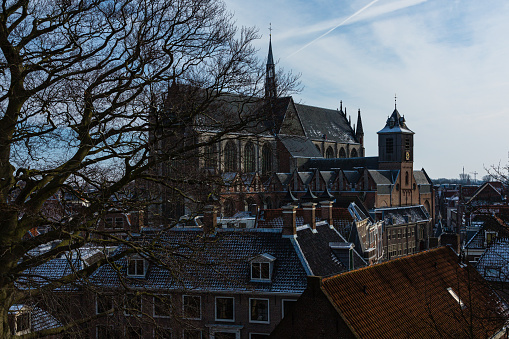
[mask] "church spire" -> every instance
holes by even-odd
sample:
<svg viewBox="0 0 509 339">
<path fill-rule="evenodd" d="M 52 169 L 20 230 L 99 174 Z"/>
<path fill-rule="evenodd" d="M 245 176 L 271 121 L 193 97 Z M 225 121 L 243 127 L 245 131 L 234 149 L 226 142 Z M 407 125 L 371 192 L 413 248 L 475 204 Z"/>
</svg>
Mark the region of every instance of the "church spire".
<svg viewBox="0 0 509 339">
<path fill-rule="evenodd" d="M 272 46 L 271 41 L 271 33 L 272 29 L 270 25 L 269 32 L 270 30 L 269 41 L 269 48 L 266 68 L 265 91 L 265 98 L 277 98 L 277 91 L 275 75 L 275 66 L 273 58 Z"/>
<path fill-rule="evenodd" d="M 356 128 L 356 136 L 359 141 L 362 145 L 363 142 L 362 141 L 364 135 L 362 123 L 361 116 L 360 108 L 358 111 L 357 125 Z"/>
</svg>

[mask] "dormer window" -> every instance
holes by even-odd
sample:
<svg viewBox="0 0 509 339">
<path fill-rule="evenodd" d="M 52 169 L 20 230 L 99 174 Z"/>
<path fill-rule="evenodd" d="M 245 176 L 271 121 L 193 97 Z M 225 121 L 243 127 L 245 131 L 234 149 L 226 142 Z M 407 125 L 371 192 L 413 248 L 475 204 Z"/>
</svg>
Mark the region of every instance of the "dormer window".
<svg viewBox="0 0 509 339">
<path fill-rule="evenodd" d="M 137 257 L 132 257 L 127 259 L 127 275 L 130 277 L 144 278 L 148 267 L 148 265 L 145 259 L 135 256 Z"/>
<path fill-rule="evenodd" d="M 494 231 L 485 231 L 485 247 L 486 247 L 498 236 L 498 232 Z"/>
<path fill-rule="evenodd" d="M 257 256 L 251 259 L 250 258 L 251 270 L 251 281 L 260 281 L 264 282 L 271 281 L 274 262 L 276 258 L 271 255 L 267 253 L 265 253 Z"/>
</svg>

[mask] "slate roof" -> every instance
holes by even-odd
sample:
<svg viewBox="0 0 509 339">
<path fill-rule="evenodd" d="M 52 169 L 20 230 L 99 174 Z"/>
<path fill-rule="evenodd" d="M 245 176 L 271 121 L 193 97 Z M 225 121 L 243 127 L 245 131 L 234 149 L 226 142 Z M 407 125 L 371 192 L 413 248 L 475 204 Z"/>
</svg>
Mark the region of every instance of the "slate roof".
<svg viewBox="0 0 509 339">
<path fill-rule="evenodd" d="M 484 284 L 482 279 L 471 266 L 459 265 L 457 256 L 450 248 L 443 247 L 409 256 L 322 279 L 321 289 L 354 332 L 358 338 L 463 338 L 468 337 L 471 328 L 475 338 L 487 338 L 494 334 L 504 325 L 507 308 L 493 292 Z M 447 288 L 452 289 L 459 297 L 466 307 L 462 309 L 459 304 L 451 295 Z"/>
<path fill-rule="evenodd" d="M 415 134 L 415 133 L 408 128 L 405 121 L 404 117 L 401 116 L 397 109 L 395 109 L 392 114 L 387 120 L 385 127 L 377 133 L 380 134 L 392 133 Z"/>
<path fill-rule="evenodd" d="M 311 140 L 307 138 L 299 136 L 279 135 L 278 137 L 281 141 L 286 150 L 290 153 L 292 157 L 297 158 L 319 158 L 323 157 Z"/>
<path fill-rule="evenodd" d="M 351 170 L 355 168 L 359 168 L 378 169 L 378 157 L 359 157 L 355 158 L 340 158 L 318 159 L 310 159 L 302 168 L 315 168 L 321 171 L 331 170 L 334 169 Z"/>
<path fill-rule="evenodd" d="M 479 230 L 471 237 L 465 245 L 465 248 L 470 249 L 481 249 L 486 248 L 485 243 L 485 234 L 486 230 L 490 230 L 498 232 L 498 237 L 509 237 L 509 227 L 503 220 L 498 217 L 492 216 L 483 216 L 483 223 Z"/>
<path fill-rule="evenodd" d="M 409 206 L 389 208 L 384 208 L 376 209 L 374 213 L 382 213 L 382 217 L 386 224 L 387 225 L 396 225 L 409 223 L 414 222 L 420 222 L 429 221 L 431 217 L 422 205 L 418 205 L 416 206 Z"/>
<path fill-rule="evenodd" d="M 374 181 L 377 185 L 389 185 L 394 184 L 399 173 L 399 171 L 395 170 L 370 170 L 368 169 L 369 174 L 370 174 Z"/>
<path fill-rule="evenodd" d="M 127 279 L 126 283 L 129 287 L 156 290 L 178 289 L 205 291 L 232 291 L 239 292 L 246 291 L 296 293 L 301 293 L 306 285 L 306 273 L 290 239 L 281 237 L 281 230 L 261 229 L 218 229 L 211 237 L 205 237 L 201 229 L 191 229 L 172 229 L 164 233 L 158 242 L 160 264 L 151 263 L 146 274 L 145 278 L 135 278 Z M 250 277 L 250 266 L 249 259 L 264 253 L 269 254 L 276 258 L 271 282 L 251 282 Z M 114 288 L 120 287 L 120 279 L 117 271 L 110 266 L 102 266 L 90 279 L 98 286 Z M 157 235 L 145 233 L 133 241 L 146 242 L 154 240 Z M 117 264 L 125 268 L 127 263 L 126 259 L 120 260 Z"/>
<path fill-rule="evenodd" d="M 361 172 L 360 174 L 359 171 L 343 171 L 345 177 L 349 183 L 353 183 L 353 184 L 357 183 L 361 176 Z"/>
<path fill-rule="evenodd" d="M 424 171 L 413 171 L 414 177 L 415 180 L 417 185 L 430 185 L 432 184 L 429 180 L 427 176 Z"/>
<path fill-rule="evenodd" d="M 505 282 L 509 281 L 509 238 L 498 238 L 492 242 L 476 263 L 476 267 L 478 271 L 486 280 L 500 282 Z"/>
<path fill-rule="evenodd" d="M 355 133 L 344 115 L 337 110 L 323 108 L 299 104 L 295 104 L 298 115 L 306 133 L 306 136 L 313 140 L 324 140 L 323 135 L 328 140 L 332 140 L 343 143 L 359 143 L 355 136 Z"/>
<path fill-rule="evenodd" d="M 23 304 L 14 304 L 9 309 L 9 315 L 16 315 L 21 312 L 30 312 L 31 315 L 30 320 L 31 326 L 30 331 L 35 332 L 47 329 L 50 329 L 58 327 L 63 326 L 56 318 L 46 311 L 36 306 L 32 306 Z"/>
<path fill-rule="evenodd" d="M 348 271 L 348 262 L 342 262 L 340 256 L 335 255 L 328 244 L 333 243 L 346 243 L 346 240 L 335 229 L 330 227 L 325 221 L 316 225 L 316 232 L 312 232 L 311 228 L 307 226 L 300 227 L 297 231 L 297 237 L 295 240 L 303 253 L 309 268 L 309 275 L 324 276 L 330 276 L 342 272 Z M 355 251 L 353 251 L 354 263 L 355 268 L 363 267 L 367 265 L 361 256 Z"/>
</svg>

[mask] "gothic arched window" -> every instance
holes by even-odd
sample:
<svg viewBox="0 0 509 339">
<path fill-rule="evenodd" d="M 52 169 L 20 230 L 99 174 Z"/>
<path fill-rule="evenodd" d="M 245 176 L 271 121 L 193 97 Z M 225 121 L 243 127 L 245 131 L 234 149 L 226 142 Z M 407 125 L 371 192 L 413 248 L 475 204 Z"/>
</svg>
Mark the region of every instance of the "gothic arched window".
<svg viewBox="0 0 509 339">
<path fill-rule="evenodd" d="M 255 170 L 255 148 L 253 142 L 249 142 L 245 145 L 244 150 L 244 172 L 254 172 Z"/>
<path fill-rule="evenodd" d="M 405 185 L 409 185 L 409 174 L 407 171 L 405 174 Z"/>
<path fill-rule="evenodd" d="M 358 157 L 358 154 L 356 149 L 354 149 L 356 148 L 352 149 L 351 153 L 351 157 Z"/>
<path fill-rule="evenodd" d="M 272 147 L 268 144 L 264 144 L 262 150 L 262 174 L 269 174 L 272 170 Z"/>
<path fill-rule="evenodd" d="M 339 158 L 346 158 L 346 152 L 344 148 L 342 146 L 339 152 Z"/>
<path fill-rule="evenodd" d="M 326 158 L 334 158 L 334 151 L 332 147 L 330 146 L 329 146 L 326 151 Z"/>
<path fill-rule="evenodd" d="M 217 155 L 216 146 L 214 143 L 213 145 L 209 145 L 205 146 L 204 154 L 205 168 L 216 168 L 217 164 Z"/>
<path fill-rule="evenodd" d="M 225 147 L 225 157 L 224 161 L 225 171 L 228 172 L 233 172 L 237 171 L 237 152 L 236 147 L 234 142 L 230 140 L 231 141 L 228 141 Z"/>
</svg>

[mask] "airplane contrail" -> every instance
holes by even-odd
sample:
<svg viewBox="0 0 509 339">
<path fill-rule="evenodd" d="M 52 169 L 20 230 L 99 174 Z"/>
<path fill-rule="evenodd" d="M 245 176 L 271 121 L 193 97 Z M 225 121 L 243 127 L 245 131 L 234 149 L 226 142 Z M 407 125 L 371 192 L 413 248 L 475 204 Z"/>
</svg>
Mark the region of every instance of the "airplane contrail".
<svg viewBox="0 0 509 339">
<path fill-rule="evenodd" d="M 374 0 L 368 4 L 347 18 L 337 25 L 330 29 L 326 32 L 302 47 L 288 56 L 287 58 L 289 58 L 298 53 L 312 44 L 330 33 L 339 27 L 343 25 L 356 16 L 371 6 L 375 3 L 379 1 L 380 0 Z"/>
</svg>

